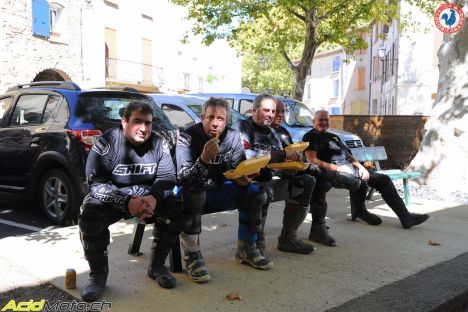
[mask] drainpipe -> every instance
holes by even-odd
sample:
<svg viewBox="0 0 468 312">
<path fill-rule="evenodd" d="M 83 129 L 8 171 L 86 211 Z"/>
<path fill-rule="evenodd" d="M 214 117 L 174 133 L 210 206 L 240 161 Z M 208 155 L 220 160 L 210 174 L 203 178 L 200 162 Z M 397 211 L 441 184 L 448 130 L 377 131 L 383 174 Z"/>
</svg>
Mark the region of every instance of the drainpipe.
<svg viewBox="0 0 468 312">
<path fill-rule="evenodd" d="M 369 74 L 369 86 L 368 105 L 368 114 L 371 114 L 371 92 L 372 88 L 373 70 L 373 60 L 372 62 L 373 55 L 373 28 L 372 28 L 370 36 L 370 54 L 369 65 L 370 63 L 369 69 L 370 67 Z"/>
</svg>

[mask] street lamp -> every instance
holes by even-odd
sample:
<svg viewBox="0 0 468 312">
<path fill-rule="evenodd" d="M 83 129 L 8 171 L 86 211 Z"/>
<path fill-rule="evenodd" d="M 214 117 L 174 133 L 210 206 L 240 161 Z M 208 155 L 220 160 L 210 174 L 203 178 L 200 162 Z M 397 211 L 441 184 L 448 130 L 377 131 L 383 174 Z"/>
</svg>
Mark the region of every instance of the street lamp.
<svg viewBox="0 0 468 312">
<path fill-rule="evenodd" d="M 378 49 L 378 55 L 379 59 L 384 63 L 390 61 L 392 66 L 394 64 L 392 63 L 399 60 L 397 59 L 388 59 L 387 56 L 387 50 L 384 44 L 382 43 L 380 47 Z"/>
<path fill-rule="evenodd" d="M 381 61 L 385 61 L 386 53 L 386 49 L 384 44 L 382 44 L 378 49 L 378 56 Z"/>
<path fill-rule="evenodd" d="M 392 55 L 387 55 L 387 50 L 384 43 L 382 43 L 378 49 L 377 52 L 378 52 L 378 56 L 382 64 L 381 88 L 381 107 L 383 112 L 387 113 L 387 108 L 386 104 L 384 107 L 384 102 L 383 87 L 384 81 L 386 81 L 390 78 L 388 74 L 389 69 L 391 72 L 392 77 L 394 73 L 394 63 L 399 60 L 393 58 L 393 53 L 390 54 Z M 391 85 L 390 88 L 391 88 L 395 87 Z M 388 64 L 386 63 L 391 62 Z"/>
</svg>

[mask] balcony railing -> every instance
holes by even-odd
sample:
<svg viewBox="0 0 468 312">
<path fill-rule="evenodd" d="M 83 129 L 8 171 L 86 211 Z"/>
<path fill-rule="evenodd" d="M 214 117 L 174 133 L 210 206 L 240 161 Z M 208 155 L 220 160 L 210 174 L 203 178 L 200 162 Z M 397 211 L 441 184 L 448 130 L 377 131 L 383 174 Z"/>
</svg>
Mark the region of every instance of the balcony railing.
<svg viewBox="0 0 468 312">
<path fill-rule="evenodd" d="M 106 80 L 131 81 L 137 83 L 141 83 L 160 86 L 164 84 L 164 69 L 154 65 L 135 61 L 119 59 L 108 57 L 105 64 L 105 72 Z"/>
</svg>

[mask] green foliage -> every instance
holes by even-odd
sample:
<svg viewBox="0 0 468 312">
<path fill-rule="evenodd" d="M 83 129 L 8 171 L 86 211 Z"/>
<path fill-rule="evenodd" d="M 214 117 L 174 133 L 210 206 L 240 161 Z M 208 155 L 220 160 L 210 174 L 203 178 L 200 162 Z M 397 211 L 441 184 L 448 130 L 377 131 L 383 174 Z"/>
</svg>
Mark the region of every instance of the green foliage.
<svg viewBox="0 0 468 312">
<path fill-rule="evenodd" d="M 367 44 L 362 40 L 360 35 L 362 31 L 368 31 L 373 23 L 378 22 L 388 23 L 393 18 L 398 18 L 400 0 L 170 0 L 175 3 L 187 7 L 188 11 L 188 18 L 194 22 L 192 32 L 202 36 L 204 43 L 209 44 L 218 38 L 225 38 L 242 53 L 273 58 L 279 54 L 283 56 L 286 62 L 295 75 L 295 97 L 302 95 L 304 80 L 316 51 L 322 44 L 333 45 L 339 45 L 350 51 L 365 48 Z M 439 0 L 405 0 L 421 8 L 426 12 L 432 12 Z M 272 66 L 276 66 L 276 62 L 271 62 Z"/>
<path fill-rule="evenodd" d="M 249 87 L 253 93 L 261 93 L 268 92 L 274 94 L 291 94 L 293 89 L 294 81 L 294 77 L 293 72 L 289 69 L 285 60 L 280 54 L 275 54 L 261 55 L 254 53 L 248 53 L 244 55 L 242 64 L 243 68 L 242 86 Z"/>
</svg>

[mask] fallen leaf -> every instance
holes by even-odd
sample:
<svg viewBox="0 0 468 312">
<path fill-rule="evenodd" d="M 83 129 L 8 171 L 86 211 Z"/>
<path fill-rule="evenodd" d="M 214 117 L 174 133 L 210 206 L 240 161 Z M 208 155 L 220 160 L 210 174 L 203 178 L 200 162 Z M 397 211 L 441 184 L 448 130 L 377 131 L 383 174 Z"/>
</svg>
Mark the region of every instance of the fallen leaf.
<svg viewBox="0 0 468 312">
<path fill-rule="evenodd" d="M 234 300 L 240 300 L 242 299 L 240 295 L 238 293 L 232 292 L 234 293 L 229 293 L 226 297 L 227 299 L 231 301 Z"/>
<path fill-rule="evenodd" d="M 428 245 L 435 246 L 441 246 L 441 244 L 433 241 L 431 240 L 429 240 L 428 243 Z"/>
</svg>

